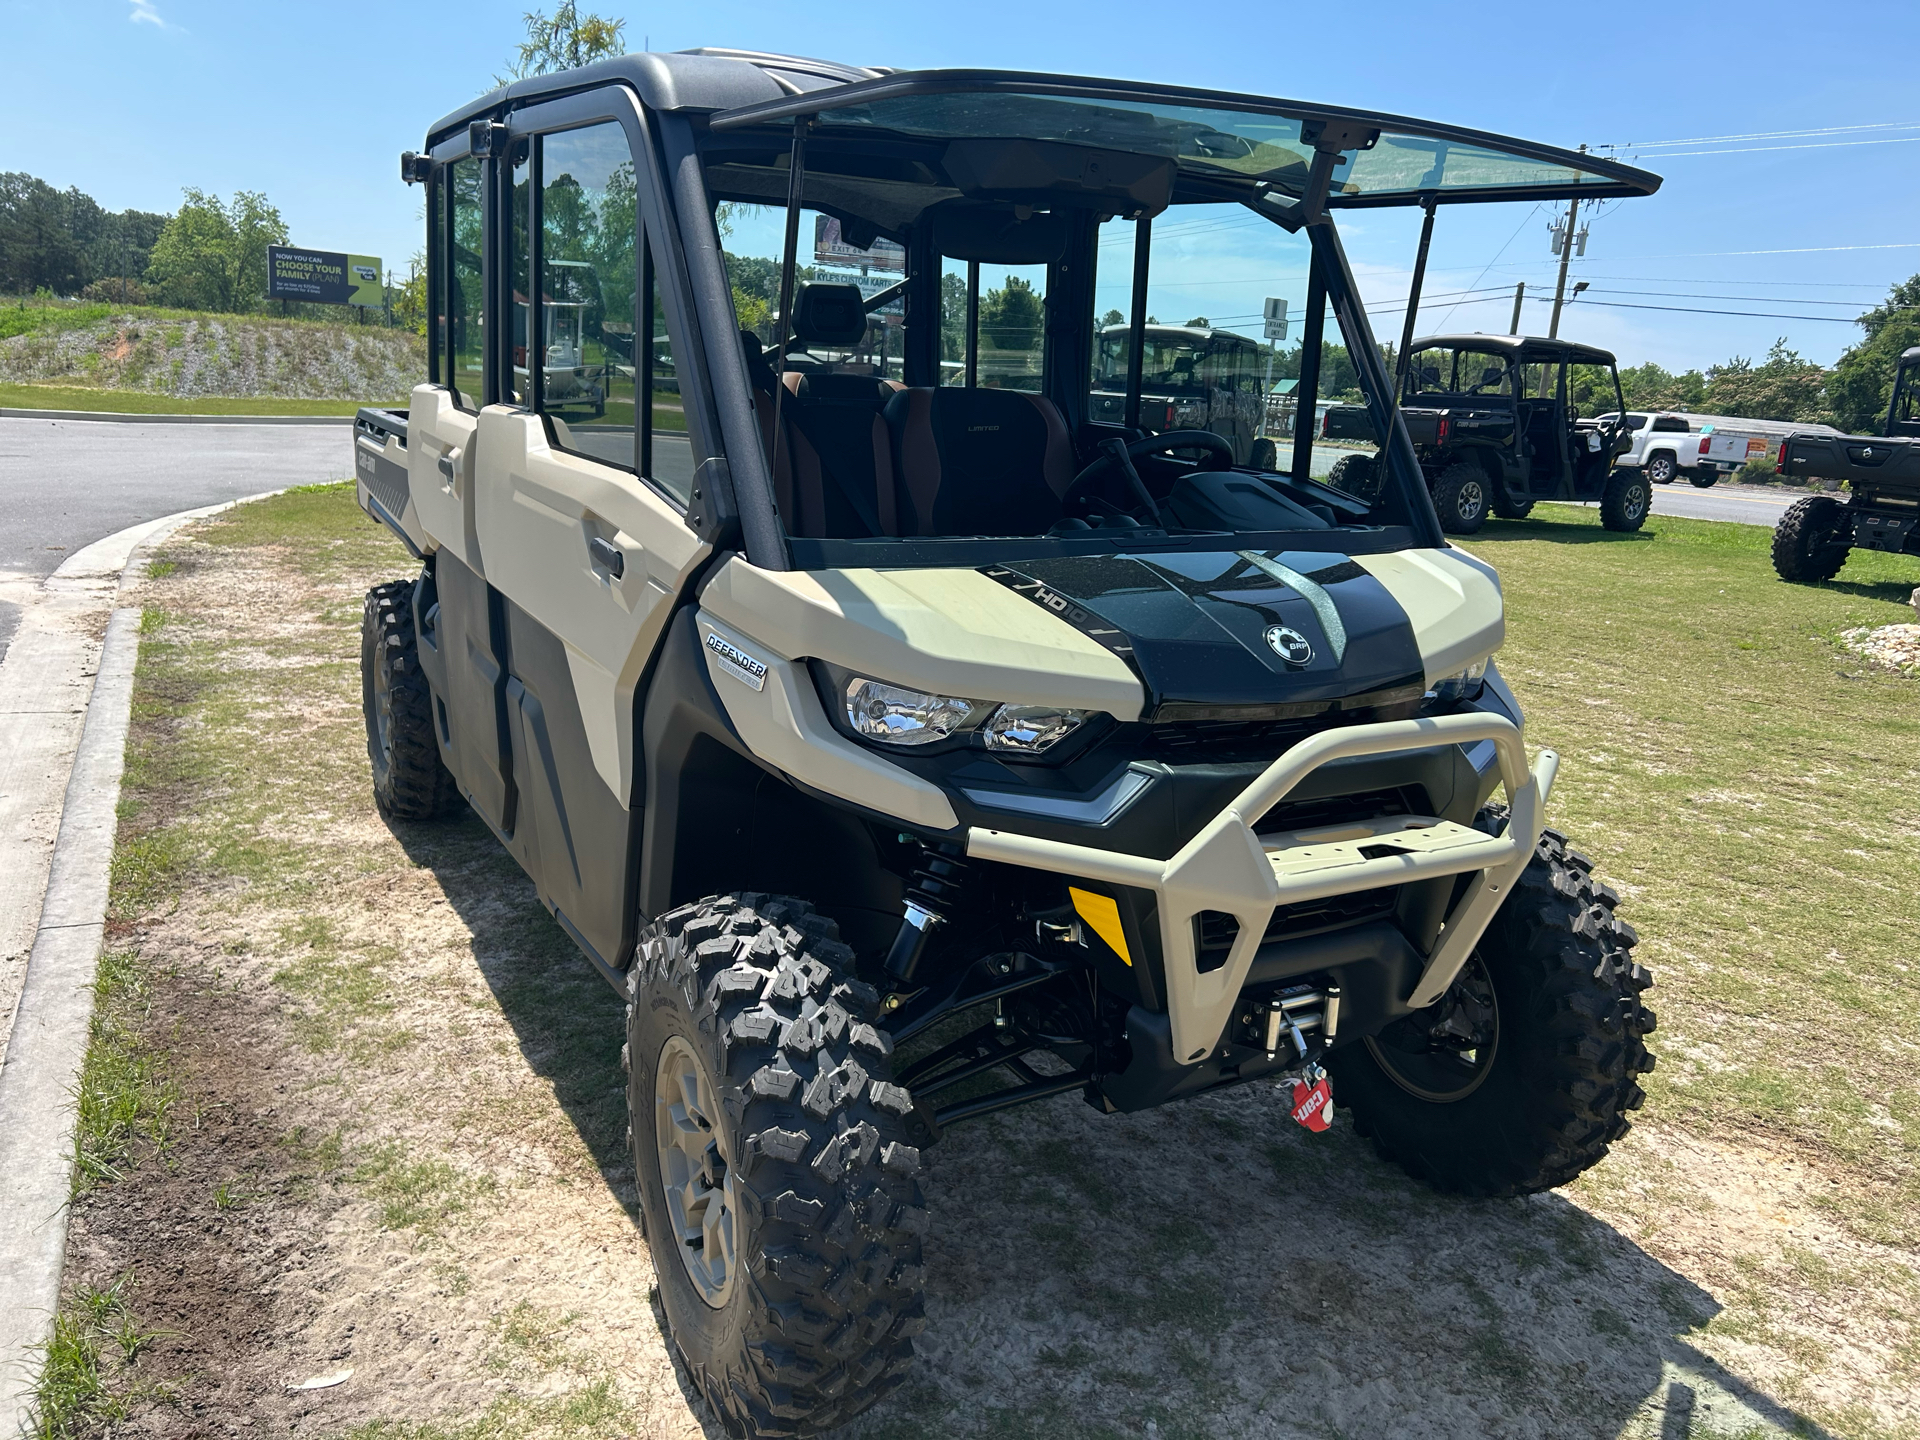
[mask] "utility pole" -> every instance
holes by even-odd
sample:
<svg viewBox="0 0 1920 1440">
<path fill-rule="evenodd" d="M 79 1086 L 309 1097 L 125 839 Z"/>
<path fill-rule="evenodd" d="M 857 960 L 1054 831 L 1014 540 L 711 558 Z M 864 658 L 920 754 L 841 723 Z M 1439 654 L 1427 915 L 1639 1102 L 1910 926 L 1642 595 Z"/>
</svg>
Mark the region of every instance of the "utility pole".
<svg viewBox="0 0 1920 1440">
<path fill-rule="evenodd" d="M 1570 262 L 1573 253 L 1579 197 L 1575 196 L 1570 202 L 1566 225 L 1560 240 L 1560 261 L 1548 338 L 1557 338 Z M 1583 153 L 1588 149 L 1584 142 L 1579 148 Z"/>
<path fill-rule="evenodd" d="M 1509 334 L 1519 335 L 1523 301 L 1525 294 L 1526 286 L 1524 280 L 1516 284 L 1511 322 Z"/>
</svg>

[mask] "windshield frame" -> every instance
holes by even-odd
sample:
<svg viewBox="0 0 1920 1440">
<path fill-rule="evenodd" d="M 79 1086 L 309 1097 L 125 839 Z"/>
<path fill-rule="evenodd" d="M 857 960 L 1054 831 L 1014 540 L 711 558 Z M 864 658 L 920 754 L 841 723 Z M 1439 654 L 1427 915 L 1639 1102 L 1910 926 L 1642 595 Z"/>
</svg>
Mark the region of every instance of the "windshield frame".
<svg viewBox="0 0 1920 1440">
<path fill-rule="evenodd" d="M 1381 112 L 1199 88 L 1017 71 L 941 69 L 898 73 L 718 112 L 709 117 L 708 128 L 715 132 L 777 124 L 806 116 L 831 129 L 831 112 L 894 99 L 946 95 L 1037 95 L 1093 102 L 1150 103 L 1269 116 L 1332 129 L 1369 129 L 1381 134 L 1467 146 L 1595 177 L 1590 181 L 1413 189 L 1346 195 L 1335 189 L 1324 201 L 1330 209 L 1405 205 L 1630 197 L 1655 193 L 1662 182 L 1658 175 L 1594 155 L 1459 126 Z M 1194 168 L 1180 165 L 1182 177 L 1293 192 L 1273 181 L 1213 167 Z"/>
</svg>

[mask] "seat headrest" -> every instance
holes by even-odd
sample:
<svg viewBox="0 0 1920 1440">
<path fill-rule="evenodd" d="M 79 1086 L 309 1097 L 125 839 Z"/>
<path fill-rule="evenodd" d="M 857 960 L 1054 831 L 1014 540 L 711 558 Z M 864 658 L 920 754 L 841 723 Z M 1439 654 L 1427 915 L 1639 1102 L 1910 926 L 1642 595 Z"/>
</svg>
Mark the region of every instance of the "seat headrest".
<svg viewBox="0 0 1920 1440">
<path fill-rule="evenodd" d="M 817 344 L 836 347 L 849 347 L 859 344 L 866 334 L 867 322 L 863 296 L 858 286 L 851 284 L 810 283 L 801 287 L 795 298 L 792 333 L 803 346 Z"/>
</svg>

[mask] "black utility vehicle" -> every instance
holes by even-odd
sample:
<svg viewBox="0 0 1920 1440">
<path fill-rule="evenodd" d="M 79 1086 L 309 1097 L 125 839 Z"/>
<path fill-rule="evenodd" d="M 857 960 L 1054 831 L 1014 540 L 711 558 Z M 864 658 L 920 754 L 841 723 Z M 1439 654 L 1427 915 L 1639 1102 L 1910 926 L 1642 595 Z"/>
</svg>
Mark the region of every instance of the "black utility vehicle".
<svg viewBox="0 0 1920 1440">
<path fill-rule="evenodd" d="M 1599 501 L 1604 526 L 1621 532 L 1639 529 L 1649 511 L 1651 491 L 1641 474 L 1614 470 L 1613 460 L 1628 447 L 1614 355 L 1598 348 L 1555 339 L 1475 334 L 1430 337 L 1414 341 L 1401 398 L 1401 413 L 1445 531 L 1470 535 L 1480 529 L 1489 512 L 1506 519 L 1524 519 L 1538 500 Z M 1328 411 L 1322 437 L 1332 440 L 1370 441 L 1375 433 L 1364 407 L 1344 406 Z M 1588 367 L 1586 390 L 1600 390 L 1594 408 L 1613 412 L 1602 418 L 1583 418 L 1568 393 L 1581 367 Z M 1339 475 L 1371 473 L 1372 458 L 1355 456 L 1336 463 Z"/>
<path fill-rule="evenodd" d="M 1773 564 L 1783 579 L 1800 582 L 1825 581 L 1839 572 L 1853 547 L 1920 556 L 1920 347 L 1912 347 L 1899 357 L 1891 401 L 1881 437 L 1865 437 L 1795 433 L 1782 446 L 1775 472 L 1791 478 L 1845 480 L 1849 493 L 1845 500 L 1829 495 L 1808 495 L 1789 508 L 1776 527 L 1772 548 Z"/>
<path fill-rule="evenodd" d="M 973 1118 L 1069 1094 L 1110 1115 L 1260 1081 L 1269 1123 L 1324 1128 L 1333 1098 L 1393 1161 L 1444 1190 L 1505 1197 L 1562 1185 L 1604 1157 L 1643 1098 L 1650 979 L 1593 863 L 1544 823 L 1558 757 L 1525 747 L 1520 706 L 1495 666 L 1506 618 L 1493 568 L 1444 541 L 1334 222 L 1343 207 L 1643 195 L 1658 178 L 1593 156 L 1408 118 L 1154 84 L 983 71 L 879 72 L 786 57 L 710 52 L 637 56 L 517 82 L 447 115 L 402 169 L 425 188 L 431 359 L 406 413 L 362 412 L 359 502 L 407 541 L 419 569 L 367 595 L 361 663 L 374 800 L 398 824 L 470 805 L 517 860 L 584 958 L 625 998 L 631 1159 L 662 1310 L 693 1384 L 735 1435 L 804 1436 L 846 1421 L 902 1380 L 924 1324 L 925 1149 Z M 1335 325 L 1383 443 L 1366 486 L 1316 480 L 1310 426 L 1292 438 L 1285 471 L 1252 469 L 1230 438 L 1145 404 L 1151 297 L 1200 289 L 1231 314 L 1260 308 L 1234 275 L 1304 277 L 1306 354 Z M 515 366 L 508 310 L 523 270 L 546 292 L 589 265 L 599 334 L 634 337 L 630 363 L 602 362 L 598 414 L 543 364 Z M 1117 417 L 1102 410 L 1096 317 L 1126 300 L 1131 357 Z M 764 344 L 740 299 L 773 276 L 779 330 Z M 845 243 L 800 271 L 799 241 L 831 220 Z M 1222 1259 L 1286 1273 L 1290 1249 L 1275 1235 L 1271 1253 Z M 1315 413 L 1313 361 L 1297 385 L 1299 414 Z M 868 342 L 898 315 L 898 348 Z M 1271 1177 L 1220 1176 L 1223 1195 Z"/>
<path fill-rule="evenodd" d="M 1223 328 L 1151 325 L 1145 328 L 1139 407 L 1141 424 L 1160 432 L 1182 429 L 1211 431 L 1229 442 L 1236 463 L 1269 472 L 1280 468 L 1276 439 L 1264 434 L 1267 414 L 1267 388 L 1262 375 L 1272 364 L 1266 349 L 1251 338 Z M 1101 328 L 1095 382 L 1089 394 L 1089 415 L 1094 422 L 1123 425 L 1127 413 L 1131 350 L 1131 327 L 1120 323 Z"/>
</svg>

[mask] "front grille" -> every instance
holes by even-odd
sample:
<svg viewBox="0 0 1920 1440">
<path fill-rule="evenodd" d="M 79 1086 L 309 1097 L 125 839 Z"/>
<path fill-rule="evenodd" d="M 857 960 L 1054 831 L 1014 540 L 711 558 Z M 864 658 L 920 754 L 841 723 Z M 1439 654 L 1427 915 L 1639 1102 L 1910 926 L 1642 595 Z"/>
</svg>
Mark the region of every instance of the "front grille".
<svg viewBox="0 0 1920 1440">
<path fill-rule="evenodd" d="M 1327 897 L 1323 899 L 1276 907 L 1261 940 L 1263 944 L 1322 933 L 1388 917 L 1395 909 L 1399 886 Z M 1196 969 L 1202 974 L 1223 968 L 1240 927 L 1233 916 L 1221 912 L 1205 911 L 1196 920 Z"/>
<path fill-rule="evenodd" d="M 1257 833 L 1310 830 L 1384 816 L 1431 814 L 1423 786 L 1407 786 L 1311 799 L 1283 801 L 1267 812 L 1252 826 Z"/>
</svg>

